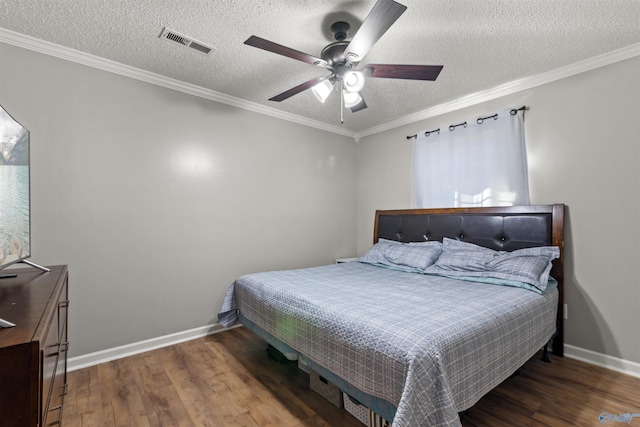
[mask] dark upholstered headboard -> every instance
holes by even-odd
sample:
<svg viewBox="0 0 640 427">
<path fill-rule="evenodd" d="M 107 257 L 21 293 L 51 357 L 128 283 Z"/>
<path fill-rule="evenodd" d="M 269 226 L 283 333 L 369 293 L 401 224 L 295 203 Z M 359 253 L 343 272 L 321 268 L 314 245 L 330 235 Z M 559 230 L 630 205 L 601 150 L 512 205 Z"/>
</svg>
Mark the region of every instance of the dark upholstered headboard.
<svg viewBox="0 0 640 427">
<path fill-rule="evenodd" d="M 564 204 L 545 205 L 502 207 L 417 209 L 401 210 L 376 210 L 374 230 L 374 244 L 380 238 L 405 242 L 415 242 L 431 240 L 441 240 L 445 237 L 461 240 L 497 250 L 510 251 L 527 247 L 544 246 L 559 246 L 560 258 L 554 261 L 551 275 L 558 281 L 559 301 L 557 319 L 558 332 L 553 342 L 553 354 L 563 356 L 563 293 L 564 271 L 563 267 L 564 225 Z"/>
</svg>

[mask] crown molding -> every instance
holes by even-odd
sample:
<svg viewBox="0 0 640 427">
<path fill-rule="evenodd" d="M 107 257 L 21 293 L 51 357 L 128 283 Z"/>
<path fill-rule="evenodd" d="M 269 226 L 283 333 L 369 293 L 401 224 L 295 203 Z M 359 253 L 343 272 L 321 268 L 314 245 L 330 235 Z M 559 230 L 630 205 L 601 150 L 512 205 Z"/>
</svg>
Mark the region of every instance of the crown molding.
<svg viewBox="0 0 640 427">
<path fill-rule="evenodd" d="M 546 84 L 601 67 L 635 57 L 640 55 L 640 43 L 631 45 L 544 73 L 512 81 L 487 90 L 478 92 L 405 116 L 400 119 L 388 122 L 356 134 L 354 138 L 359 139 L 363 137 L 382 132 L 391 129 L 410 124 L 464 108 Z"/>
<path fill-rule="evenodd" d="M 310 127 L 353 138 L 358 143 L 361 138 L 461 109 L 539 86 L 640 55 L 640 43 L 635 44 L 600 55 L 544 73 L 512 81 L 487 90 L 470 94 L 368 129 L 360 132 L 350 131 L 346 129 L 282 111 L 276 109 L 163 76 L 72 49 L 9 30 L 0 28 L 0 41 L 9 44 L 95 68 L 221 103 Z"/>
<path fill-rule="evenodd" d="M 215 91 L 126 65 L 90 54 L 69 48 L 9 30 L 0 27 L 0 42 L 34 51 L 87 66 L 156 85 L 238 108 L 258 113 L 352 138 L 356 137 L 354 132 L 343 128 L 282 111 Z"/>
</svg>

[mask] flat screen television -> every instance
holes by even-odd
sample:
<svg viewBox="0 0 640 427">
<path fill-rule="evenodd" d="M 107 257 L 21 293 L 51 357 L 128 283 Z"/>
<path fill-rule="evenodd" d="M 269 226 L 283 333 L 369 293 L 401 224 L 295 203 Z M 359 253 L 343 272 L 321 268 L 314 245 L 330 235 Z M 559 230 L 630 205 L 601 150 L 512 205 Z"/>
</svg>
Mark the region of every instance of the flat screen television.
<svg viewBox="0 0 640 427">
<path fill-rule="evenodd" d="M 0 270 L 14 263 L 21 262 L 30 257 L 31 251 L 30 206 L 30 132 L 10 115 L 4 108 L 0 105 Z"/>
</svg>

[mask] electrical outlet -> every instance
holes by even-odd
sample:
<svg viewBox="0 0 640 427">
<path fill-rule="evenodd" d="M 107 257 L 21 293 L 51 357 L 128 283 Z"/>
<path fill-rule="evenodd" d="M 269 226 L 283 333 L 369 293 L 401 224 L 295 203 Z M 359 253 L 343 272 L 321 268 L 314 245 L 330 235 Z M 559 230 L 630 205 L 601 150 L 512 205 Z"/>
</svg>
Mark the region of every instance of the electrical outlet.
<svg viewBox="0 0 640 427">
<path fill-rule="evenodd" d="M 567 320 L 568 318 L 568 304 L 564 304 L 563 309 L 564 313 L 563 314 L 564 319 Z"/>
</svg>

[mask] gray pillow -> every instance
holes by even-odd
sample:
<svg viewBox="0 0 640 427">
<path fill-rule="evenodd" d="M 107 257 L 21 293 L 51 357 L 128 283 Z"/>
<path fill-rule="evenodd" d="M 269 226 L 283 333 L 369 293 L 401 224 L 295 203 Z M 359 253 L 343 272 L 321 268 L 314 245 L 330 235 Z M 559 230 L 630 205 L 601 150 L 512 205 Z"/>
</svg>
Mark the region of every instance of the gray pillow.
<svg viewBox="0 0 640 427">
<path fill-rule="evenodd" d="M 552 260 L 559 257 L 559 248 L 554 246 L 536 247 L 516 250 L 511 252 L 497 251 L 466 242 L 445 238 L 443 242 L 443 252 L 435 263 L 426 269 L 424 273 L 450 276 L 494 278 L 525 283 L 544 291 L 547 285 L 552 264 Z"/>
<path fill-rule="evenodd" d="M 358 259 L 361 262 L 398 270 L 417 273 L 423 273 L 425 269 L 436 261 L 442 252 L 442 244 L 438 241 L 403 243 L 384 239 L 381 239 L 364 255 Z"/>
</svg>

